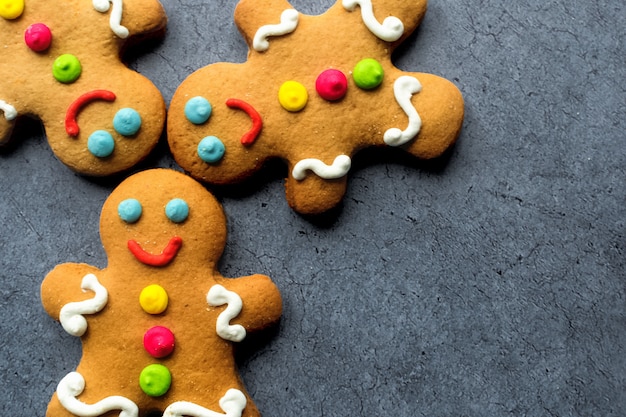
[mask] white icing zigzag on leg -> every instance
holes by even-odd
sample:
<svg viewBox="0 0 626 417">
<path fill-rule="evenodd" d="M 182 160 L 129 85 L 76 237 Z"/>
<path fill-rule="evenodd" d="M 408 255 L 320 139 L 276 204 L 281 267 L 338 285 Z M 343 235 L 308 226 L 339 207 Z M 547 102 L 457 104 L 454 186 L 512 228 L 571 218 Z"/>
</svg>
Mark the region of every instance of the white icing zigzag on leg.
<svg viewBox="0 0 626 417">
<path fill-rule="evenodd" d="M 110 411 L 120 410 L 119 417 L 137 417 L 139 412 L 137 405 L 127 398 L 120 396 L 109 396 L 91 405 L 84 403 L 76 398 L 84 391 L 85 385 L 85 381 L 82 375 L 77 372 L 71 372 L 59 382 L 57 389 L 57 396 L 62 406 L 71 413 L 80 417 L 96 417 L 101 415 Z"/>
<path fill-rule="evenodd" d="M 273 36 L 281 36 L 293 32 L 297 27 L 299 19 L 299 13 L 294 9 L 287 9 L 282 12 L 281 19 L 279 24 L 267 25 L 260 27 L 255 34 L 253 41 L 253 49 L 259 52 L 266 51 L 269 47 L 268 37 Z"/>
<path fill-rule="evenodd" d="M 359 5 L 361 9 L 361 13 L 363 21 L 367 28 L 375 35 L 382 40 L 389 42 L 393 42 L 399 39 L 404 32 L 404 26 L 401 20 L 394 16 L 387 16 L 381 25 L 374 15 L 373 11 L 372 0 L 343 0 L 342 4 L 345 9 L 351 12 L 355 10 L 356 6 Z"/>
<path fill-rule="evenodd" d="M 209 291 L 206 298 L 208 304 L 215 307 L 227 304 L 226 309 L 219 314 L 216 324 L 216 330 L 219 336 L 229 341 L 238 342 L 242 341 L 246 335 L 246 331 L 244 327 L 240 325 L 231 325 L 230 321 L 240 313 L 243 305 L 241 298 L 237 293 L 227 290 L 222 286 L 216 283 Z"/>
<path fill-rule="evenodd" d="M 400 146 L 406 143 L 415 137 L 420 131 L 422 122 L 418 113 L 411 101 L 413 95 L 419 93 L 422 88 L 421 84 L 416 78 L 409 76 L 401 76 L 394 82 L 394 92 L 396 100 L 408 117 L 409 121 L 408 127 L 403 131 L 397 128 L 392 128 L 387 130 L 384 135 L 384 142 L 390 146 Z"/>
<path fill-rule="evenodd" d="M 99 12 L 104 13 L 108 11 L 110 7 L 110 2 L 113 6 L 110 17 L 110 26 L 112 31 L 120 38 L 124 39 L 129 36 L 129 30 L 125 27 L 121 25 L 122 16 L 123 8 L 123 0 L 93 0 L 93 6 L 95 10 Z"/>
<path fill-rule="evenodd" d="M 14 107 L 8 103 L 2 100 L 0 100 L 0 110 L 2 110 L 4 114 L 4 116 L 7 121 L 11 121 L 15 119 L 17 117 L 18 113 Z"/>
<path fill-rule="evenodd" d="M 65 305 L 61 308 L 59 320 L 65 331 L 71 335 L 79 337 L 83 335 L 87 329 L 87 322 L 83 315 L 86 314 L 95 314 L 104 308 L 108 301 L 108 291 L 99 282 L 96 276 L 92 274 L 88 274 L 82 279 L 81 288 L 85 291 L 93 291 L 95 294 L 93 298 L 78 302 L 72 302 Z"/>
<path fill-rule="evenodd" d="M 190 402 L 181 401 L 171 404 L 164 412 L 163 417 L 181 417 L 185 416 L 192 417 L 241 417 L 243 411 L 246 406 L 247 402 L 245 395 L 240 391 L 236 389 L 229 389 L 224 396 L 220 399 L 219 404 L 225 414 L 219 413 L 205 408 Z"/>
<path fill-rule="evenodd" d="M 292 174 L 293 178 L 299 181 L 305 179 L 307 171 L 311 171 L 323 179 L 337 179 L 346 175 L 351 167 L 351 158 L 346 155 L 340 155 L 336 157 L 331 165 L 327 165 L 321 160 L 314 158 L 309 158 L 301 160 L 297 163 L 292 170 Z"/>
</svg>

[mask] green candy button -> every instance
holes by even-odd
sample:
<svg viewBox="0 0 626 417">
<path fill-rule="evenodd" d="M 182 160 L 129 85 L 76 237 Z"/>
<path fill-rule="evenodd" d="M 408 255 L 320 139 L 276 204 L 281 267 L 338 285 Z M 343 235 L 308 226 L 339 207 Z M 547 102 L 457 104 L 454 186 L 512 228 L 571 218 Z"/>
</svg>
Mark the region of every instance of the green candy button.
<svg viewBox="0 0 626 417">
<path fill-rule="evenodd" d="M 154 397 L 158 397 L 164 395 L 170 388 L 172 379 L 171 374 L 167 367 L 159 364 L 153 364 L 144 368 L 139 377 L 140 388 L 148 395 Z"/>
<path fill-rule="evenodd" d="M 53 64 L 53 75 L 56 80 L 62 83 L 72 83 L 78 79 L 82 71 L 82 67 L 77 57 L 71 54 L 63 54 L 56 59 Z"/>
<path fill-rule="evenodd" d="M 382 83 L 384 75 L 384 70 L 380 63 L 376 59 L 368 58 L 358 62 L 353 71 L 353 79 L 358 87 L 366 90 L 370 90 L 376 88 Z"/>
</svg>

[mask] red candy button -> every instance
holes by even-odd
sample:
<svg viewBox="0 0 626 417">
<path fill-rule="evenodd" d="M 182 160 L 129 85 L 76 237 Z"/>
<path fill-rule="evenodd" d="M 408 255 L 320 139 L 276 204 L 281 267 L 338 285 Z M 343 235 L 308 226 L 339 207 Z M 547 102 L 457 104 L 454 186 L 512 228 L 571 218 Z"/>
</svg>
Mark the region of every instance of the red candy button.
<svg viewBox="0 0 626 417">
<path fill-rule="evenodd" d="M 329 69 L 322 72 L 318 77 L 316 81 L 316 90 L 323 99 L 330 101 L 335 101 L 344 97 L 347 91 L 347 78 L 341 71 L 333 69 Z"/>
</svg>

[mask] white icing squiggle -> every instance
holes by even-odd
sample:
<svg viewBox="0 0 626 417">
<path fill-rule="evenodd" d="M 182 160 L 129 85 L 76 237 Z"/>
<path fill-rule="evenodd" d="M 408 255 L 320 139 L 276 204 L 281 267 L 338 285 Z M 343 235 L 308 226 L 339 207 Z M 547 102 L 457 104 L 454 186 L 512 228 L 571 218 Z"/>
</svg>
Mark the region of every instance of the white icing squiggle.
<svg viewBox="0 0 626 417">
<path fill-rule="evenodd" d="M 59 383 L 57 387 L 57 396 L 62 406 L 71 413 L 80 417 L 95 417 L 100 416 L 110 411 L 120 410 L 119 417 L 137 417 L 139 412 L 137 405 L 132 401 L 127 398 L 120 396 L 110 396 L 103 399 L 94 404 L 87 404 L 75 398 L 84 391 L 85 385 L 85 381 L 82 375 L 77 372 L 69 372 Z"/>
<path fill-rule="evenodd" d="M 273 36 L 281 36 L 292 32 L 297 28 L 299 17 L 299 13 L 294 9 L 287 9 L 282 12 L 280 22 L 279 24 L 267 25 L 260 27 L 255 34 L 253 41 L 253 48 L 259 52 L 266 51 L 269 47 L 268 37 Z"/>
<path fill-rule="evenodd" d="M 246 331 L 244 327 L 240 325 L 231 325 L 229 321 L 238 316 L 241 311 L 243 304 L 241 298 L 237 293 L 230 291 L 217 283 L 209 291 L 206 298 L 209 305 L 216 307 L 227 304 L 226 309 L 219 314 L 216 324 L 216 330 L 218 335 L 224 339 L 235 342 L 240 342 L 246 337 Z"/>
<path fill-rule="evenodd" d="M 0 110 L 4 111 L 4 116 L 7 121 L 11 121 L 15 119 L 16 118 L 18 114 L 17 110 L 13 106 L 2 100 L 0 100 Z"/>
<path fill-rule="evenodd" d="M 399 39 L 404 32 L 404 27 L 402 21 L 398 18 L 394 16 L 387 16 L 381 25 L 374 15 L 373 11 L 372 0 L 343 0 L 342 4 L 345 9 L 351 12 L 355 10 L 356 6 L 359 5 L 361 9 L 361 13 L 363 21 L 366 26 L 374 35 L 383 40 L 389 42 L 393 42 Z"/>
<path fill-rule="evenodd" d="M 223 397 L 219 400 L 219 404 L 225 414 L 219 413 L 205 408 L 190 402 L 182 401 L 172 403 L 164 412 L 163 417 L 181 417 L 185 416 L 192 417 L 241 417 L 243 411 L 246 406 L 247 402 L 245 395 L 240 390 L 234 389 L 229 389 Z"/>
<path fill-rule="evenodd" d="M 422 122 L 418 113 L 411 101 L 412 96 L 420 92 L 422 87 L 420 82 L 416 78 L 409 76 L 401 76 L 394 82 L 394 94 L 397 101 L 403 110 L 407 115 L 409 119 L 408 127 L 403 131 L 398 128 L 391 128 L 386 131 L 384 135 L 384 142 L 390 146 L 400 146 L 406 143 L 415 137 L 419 132 Z"/>
<path fill-rule="evenodd" d="M 346 155 L 338 155 L 330 166 L 320 160 L 315 158 L 309 158 L 301 160 L 295 165 L 292 171 L 292 176 L 298 181 L 303 180 L 306 176 L 307 171 L 311 171 L 323 179 L 335 179 L 340 178 L 346 175 L 351 167 L 351 158 Z"/>
<path fill-rule="evenodd" d="M 72 302 L 63 306 L 60 311 L 60 321 L 65 331 L 71 335 L 79 337 L 83 335 L 87 329 L 87 322 L 83 315 L 86 314 L 95 314 L 104 308 L 108 301 L 108 291 L 99 282 L 96 276 L 92 274 L 88 274 L 82 279 L 81 287 L 83 291 L 93 291 L 95 294 L 93 298 L 77 302 Z"/>
<path fill-rule="evenodd" d="M 108 12 L 111 3 L 113 5 L 109 20 L 111 29 L 118 37 L 124 39 L 129 36 L 129 30 L 125 27 L 121 25 L 122 16 L 123 8 L 123 0 L 93 0 L 93 6 L 96 11 L 103 13 Z"/>
</svg>

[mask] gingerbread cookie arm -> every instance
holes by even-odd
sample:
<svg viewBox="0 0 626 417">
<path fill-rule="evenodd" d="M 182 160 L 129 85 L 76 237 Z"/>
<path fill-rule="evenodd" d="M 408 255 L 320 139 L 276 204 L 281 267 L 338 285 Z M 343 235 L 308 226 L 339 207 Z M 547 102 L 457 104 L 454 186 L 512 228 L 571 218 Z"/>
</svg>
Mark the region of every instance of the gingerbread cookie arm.
<svg viewBox="0 0 626 417">
<path fill-rule="evenodd" d="M 272 39 L 283 35 L 293 31 L 294 25 L 297 25 L 297 16 L 295 23 L 293 12 L 283 13 L 287 10 L 294 10 L 292 5 L 288 1 L 282 0 L 268 0 L 263 2 L 263 7 L 259 7 L 258 0 L 243 0 L 237 4 L 234 15 L 236 23 L 246 42 L 249 46 L 251 52 L 255 50 L 254 45 L 254 40 L 262 38 L 271 45 Z M 288 13 L 292 13 L 291 17 Z"/>
<path fill-rule="evenodd" d="M 422 159 L 429 159 L 439 157 L 454 144 L 461 130 L 464 114 L 464 103 L 461 93 L 453 83 L 443 78 L 427 73 L 397 73 L 403 77 L 410 77 L 419 81 L 421 89 L 411 97 L 411 103 L 421 120 L 418 134 L 415 138 L 399 145 L 415 156 Z M 409 110 L 402 125 L 397 126 L 398 129 L 410 129 L 411 117 Z M 399 103 L 395 104 L 400 107 Z"/>
<path fill-rule="evenodd" d="M 82 289 L 83 283 L 83 279 L 90 274 L 97 275 L 101 270 L 86 264 L 67 263 L 56 266 L 52 271 L 48 273 L 41 285 L 40 293 L 43 306 L 47 313 L 56 320 L 60 320 L 60 313 L 63 307 L 69 303 L 80 302 L 94 298 L 94 291 Z"/>
<path fill-rule="evenodd" d="M 252 332 L 266 328 L 277 322 L 282 314 L 282 300 L 279 290 L 269 277 L 258 274 L 250 276 L 233 279 L 225 279 L 219 282 L 223 287 L 239 296 L 242 303 L 242 307 L 240 313 L 231 320 L 231 325 L 241 325 L 247 332 Z"/>
</svg>

